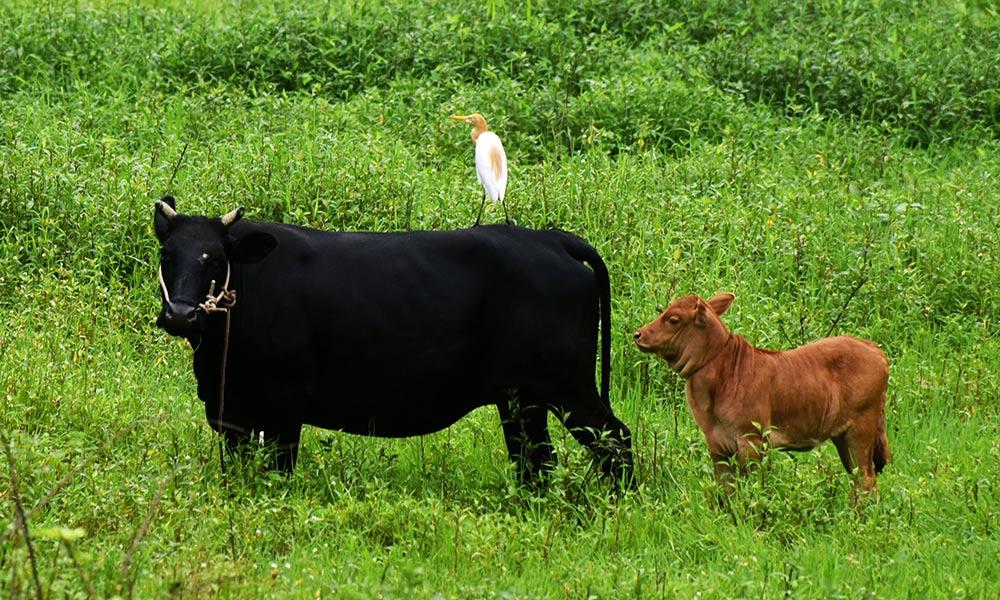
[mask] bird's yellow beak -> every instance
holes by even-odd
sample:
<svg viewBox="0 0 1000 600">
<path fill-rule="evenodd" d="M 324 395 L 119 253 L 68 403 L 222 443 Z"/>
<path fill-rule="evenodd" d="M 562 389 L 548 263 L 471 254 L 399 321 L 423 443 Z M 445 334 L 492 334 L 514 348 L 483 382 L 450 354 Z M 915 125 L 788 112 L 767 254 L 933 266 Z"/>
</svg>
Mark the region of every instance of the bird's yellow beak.
<svg viewBox="0 0 1000 600">
<path fill-rule="evenodd" d="M 450 120 L 465 121 L 468 117 L 464 115 L 455 115 L 448 118 L 452 119 Z"/>
</svg>

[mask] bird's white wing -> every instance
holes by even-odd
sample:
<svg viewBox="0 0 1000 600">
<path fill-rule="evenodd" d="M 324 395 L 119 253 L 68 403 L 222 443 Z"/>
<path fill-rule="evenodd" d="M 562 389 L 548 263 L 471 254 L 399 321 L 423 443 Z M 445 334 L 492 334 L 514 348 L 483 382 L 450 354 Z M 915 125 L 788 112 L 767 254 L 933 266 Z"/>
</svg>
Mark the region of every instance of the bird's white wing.
<svg viewBox="0 0 1000 600">
<path fill-rule="evenodd" d="M 485 189 L 488 196 L 494 201 L 503 200 L 507 183 L 507 164 L 505 152 L 500 138 L 491 131 L 485 131 L 478 138 L 475 150 L 475 161 L 478 179 Z"/>
</svg>

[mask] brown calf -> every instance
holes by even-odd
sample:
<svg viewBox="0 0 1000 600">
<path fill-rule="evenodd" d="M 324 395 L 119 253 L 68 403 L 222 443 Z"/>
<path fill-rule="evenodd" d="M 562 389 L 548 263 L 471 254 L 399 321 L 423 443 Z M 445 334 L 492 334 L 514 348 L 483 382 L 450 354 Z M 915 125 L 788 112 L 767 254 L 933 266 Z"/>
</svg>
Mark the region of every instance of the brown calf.
<svg viewBox="0 0 1000 600">
<path fill-rule="evenodd" d="M 728 484 L 730 458 L 735 455 L 741 468 L 750 460 L 758 458 L 764 436 L 770 445 L 790 450 L 808 450 L 830 438 L 836 447 L 845 469 L 850 473 L 855 465 L 860 469 L 862 490 L 875 490 L 877 476 L 891 456 L 885 431 L 884 405 L 888 379 L 888 363 L 882 351 L 872 342 L 846 336 L 826 338 L 789 351 L 777 352 L 757 348 L 728 330 L 719 317 L 731 306 L 734 296 L 725 292 L 705 301 L 694 294 L 678 299 L 666 311 L 635 333 L 635 342 L 642 351 L 660 354 L 686 381 L 686 397 L 696 421 L 706 437 L 719 483 Z"/>
</svg>

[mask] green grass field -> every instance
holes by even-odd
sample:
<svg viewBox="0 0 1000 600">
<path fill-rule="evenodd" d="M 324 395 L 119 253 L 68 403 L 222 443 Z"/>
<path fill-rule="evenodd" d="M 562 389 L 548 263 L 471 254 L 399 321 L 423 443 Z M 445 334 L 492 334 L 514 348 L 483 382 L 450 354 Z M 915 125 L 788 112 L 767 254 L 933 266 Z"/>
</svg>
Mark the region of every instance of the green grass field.
<svg viewBox="0 0 1000 600">
<path fill-rule="evenodd" d="M 555 0 L 466 3 L 379 1 L 12 0 L 0 8 L 0 424 L 14 463 L 0 467 L 0 596 L 15 598 L 139 597 L 544 598 L 999 597 L 1000 581 L 1000 17 L 990 1 L 862 2 Z M 449 430 L 421 438 L 381 441 L 305 427 L 298 468 L 291 478 L 267 472 L 252 461 L 221 478 L 217 444 L 198 399 L 187 345 L 152 326 L 160 305 L 152 201 L 172 192 L 182 212 L 220 214 L 242 204 L 250 217 L 342 230 L 450 229 L 471 225 L 480 201 L 467 128 L 447 116 L 482 111 L 505 142 L 510 163 L 509 206 L 518 224 L 577 232 L 602 252 L 613 278 L 613 409 L 633 431 L 639 489 L 616 500 L 593 472 L 590 458 L 557 422 L 551 426 L 560 461 L 548 489 L 538 494 L 517 487 L 494 410 L 477 410 Z M 886 415 L 894 459 L 880 478 L 880 497 L 855 507 L 832 444 L 798 456 L 772 452 L 720 510 L 704 441 L 685 404 L 682 382 L 664 363 L 633 348 L 630 334 L 678 294 L 736 292 L 726 323 L 760 347 L 785 348 L 835 332 L 875 339 L 892 363 Z M 29 537 L 13 527 L 17 499 L 28 513 Z"/>
</svg>

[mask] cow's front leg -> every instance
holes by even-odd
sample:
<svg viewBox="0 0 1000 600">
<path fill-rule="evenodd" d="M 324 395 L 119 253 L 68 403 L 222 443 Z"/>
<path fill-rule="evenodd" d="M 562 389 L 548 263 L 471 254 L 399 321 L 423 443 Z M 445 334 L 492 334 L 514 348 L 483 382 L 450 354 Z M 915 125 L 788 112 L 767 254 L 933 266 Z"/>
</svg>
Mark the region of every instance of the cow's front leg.
<svg viewBox="0 0 1000 600">
<path fill-rule="evenodd" d="M 223 437 L 227 451 L 231 453 L 237 452 L 249 442 L 252 437 L 249 431 L 243 429 L 229 428 L 224 428 L 222 432 Z"/>
<path fill-rule="evenodd" d="M 223 428 L 219 433 L 222 437 L 222 441 L 219 445 L 220 457 L 220 467 L 224 476 L 228 474 L 233 461 L 242 462 L 246 460 L 247 454 L 246 449 L 250 447 L 250 443 L 252 439 L 252 435 L 250 431 L 242 428 L 238 428 L 231 425 Z"/>
<path fill-rule="evenodd" d="M 301 425 L 295 425 L 263 431 L 264 443 L 268 450 L 273 453 L 270 467 L 287 474 L 291 474 L 294 469 L 297 458 L 301 429 Z"/>
</svg>

